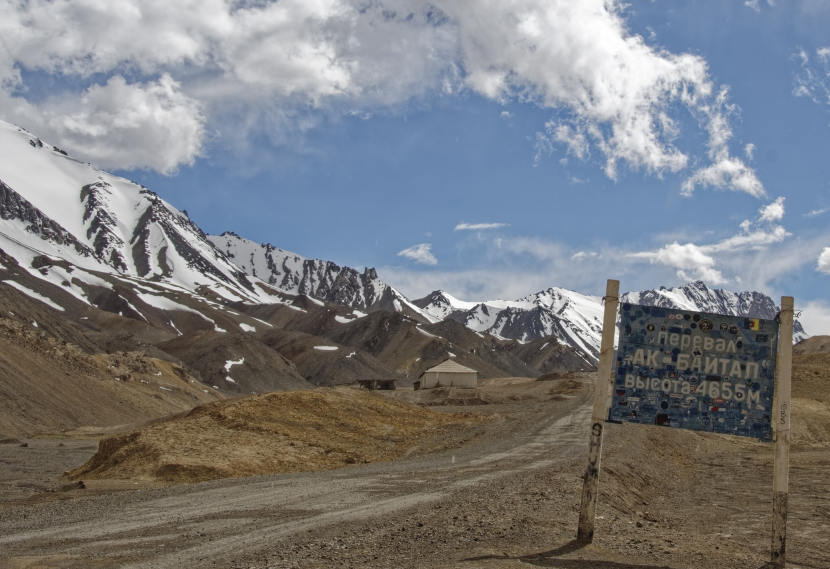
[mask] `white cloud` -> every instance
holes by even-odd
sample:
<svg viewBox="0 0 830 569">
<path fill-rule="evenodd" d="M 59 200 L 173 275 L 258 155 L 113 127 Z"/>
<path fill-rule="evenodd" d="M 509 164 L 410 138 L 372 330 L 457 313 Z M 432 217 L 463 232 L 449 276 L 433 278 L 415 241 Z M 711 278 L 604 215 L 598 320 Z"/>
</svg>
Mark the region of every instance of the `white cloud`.
<svg viewBox="0 0 830 569">
<path fill-rule="evenodd" d="M 824 209 L 819 209 L 813 210 L 805 214 L 802 215 L 805 217 L 812 217 L 820 215 L 827 212 L 829 210 L 826 208 L 822 208 Z"/>
<path fill-rule="evenodd" d="M 593 258 L 597 256 L 596 252 L 579 251 L 571 256 L 570 259 L 577 261 L 583 260 L 589 258 Z"/>
<path fill-rule="evenodd" d="M 807 97 L 817 104 L 830 103 L 830 46 L 816 49 L 817 64 L 813 64 L 808 53 L 803 49 L 798 50 L 793 57 L 799 60 L 801 68 L 794 78 L 793 95 L 797 97 Z"/>
<path fill-rule="evenodd" d="M 200 103 L 182 93 L 179 84 L 168 75 L 162 75 L 158 81 L 144 84 L 129 84 L 119 75 L 111 77 L 103 86 L 93 85 L 78 98 L 64 99 L 50 99 L 38 105 L 30 104 L 23 100 L 0 97 L 0 102 L 8 105 L 7 116 L 11 115 L 16 123 L 23 125 L 48 141 L 60 141 L 60 145 L 71 148 L 73 156 L 86 159 L 101 167 L 130 169 L 149 168 L 167 174 L 173 173 L 180 164 L 192 164 L 201 153 L 206 121 Z"/>
<path fill-rule="evenodd" d="M 684 280 L 692 280 L 701 279 L 712 285 L 719 285 L 729 281 L 714 267 L 716 259 L 706 252 L 704 248 L 690 243 L 683 245 L 675 242 L 655 251 L 651 252 L 630 253 L 628 257 L 635 258 L 647 259 L 652 263 L 659 263 L 676 268 L 678 277 Z"/>
<path fill-rule="evenodd" d="M 714 265 L 715 259 L 703 251 L 701 247 L 690 243 L 683 245 L 674 242 L 654 252 L 633 253 L 629 256 L 636 258 L 646 258 L 653 262 L 658 262 L 678 268 L 687 270 Z"/>
<path fill-rule="evenodd" d="M 455 231 L 466 230 L 480 230 L 495 229 L 507 226 L 510 224 L 500 223 L 485 223 L 471 224 L 462 222 L 457 225 L 454 229 Z"/>
<path fill-rule="evenodd" d="M 698 245 L 691 243 L 681 245 L 675 241 L 655 251 L 628 253 L 627 257 L 647 260 L 651 263 L 657 263 L 676 268 L 678 277 L 684 280 L 701 279 L 712 285 L 724 284 L 731 281 L 716 266 L 720 261 L 717 256 L 733 256 L 748 251 L 763 251 L 767 246 L 782 242 L 791 235 L 781 226 L 772 225 L 768 228 L 752 231 L 752 223 L 747 220 L 740 224 L 741 232 L 711 245 Z M 783 198 L 779 198 L 776 202 L 761 208 L 759 221 L 768 222 L 781 219 L 783 215 Z M 736 281 L 740 278 L 740 271 L 734 277 Z M 780 207 L 780 211 L 774 207 L 777 203 Z M 729 259 L 733 264 L 735 259 Z"/>
<path fill-rule="evenodd" d="M 154 86 L 167 73 L 193 105 L 186 105 L 193 120 L 206 115 L 209 130 L 224 124 L 223 136 L 243 136 L 251 129 L 277 138 L 310 127 L 315 115 L 336 107 L 366 118 L 378 107 L 388 107 L 433 93 L 451 96 L 467 90 L 497 101 L 518 100 L 557 110 L 557 118 L 547 125 L 547 140 L 565 144 L 572 156 L 585 159 L 594 148 L 603 158 L 606 175 L 616 179 L 622 165 L 657 175 L 684 169 L 690 160 L 673 143 L 679 132 L 678 120 L 670 115 L 680 108 L 709 117 L 709 125 L 727 121 L 722 107 L 709 103 L 713 90 L 705 61 L 698 54 L 676 54 L 648 46 L 643 38 L 631 33 L 621 13 L 624 5 L 613 0 L 482 2 L 399 0 L 236 1 L 212 0 L 168 2 L 79 0 L 71 2 L 33 0 L 0 5 L 0 83 L 5 94 L 0 114 L 10 120 L 9 102 L 27 102 L 22 69 L 70 77 L 76 83 L 134 70 Z M 728 153 L 726 141 L 710 144 L 713 170 L 697 174 L 693 183 L 763 194 L 753 171 Z M 170 162 L 189 163 L 205 140 L 190 129 L 183 145 L 190 153 L 158 148 L 155 155 L 127 160 L 120 167 L 170 168 Z M 68 146 L 84 142 L 68 134 L 92 126 L 111 130 L 115 126 L 95 122 L 94 113 L 74 113 L 78 127 L 53 130 L 56 144 Z M 62 106 L 56 102 L 49 109 L 30 104 L 33 122 L 46 124 Z M 165 117 L 150 113 L 142 128 L 153 131 L 164 125 Z M 71 108 L 82 107 L 84 94 L 63 93 Z"/>
<path fill-rule="evenodd" d="M 816 270 L 830 275 L 830 247 L 825 247 L 822 251 L 818 258 Z"/>
<path fill-rule="evenodd" d="M 778 221 L 782 219 L 785 213 L 785 211 L 783 203 L 785 199 L 784 197 L 778 197 L 774 202 L 759 209 L 760 221 L 765 222 L 769 222 Z"/>
<path fill-rule="evenodd" d="M 400 251 L 397 255 L 409 258 L 420 264 L 432 265 L 436 265 L 438 262 L 435 256 L 431 252 L 431 244 L 427 243 L 422 243 Z"/>
<path fill-rule="evenodd" d="M 782 226 L 773 226 L 768 230 L 762 230 L 752 231 L 744 230 L 744 232 L 725 239 L 715 244 L 702 247 L 708 252 L 732 252 L 747 249 L 752 249 L 756 250 L 761 249 L 765 246 L 781 242 L 792 234 L 787 232 Z"/>
<path fill-rule="evenodd" d="M 825 300 L 812 300 L 805 303 L 796 302 L 796 309 L 801 310 L 801 314 L 798 318 L 807 333 L 811 335 L 830 335 L 830 306 Z"/>
<path fill-rule="evenodd" d="M 746 156 L 749 161 L 752 161 L 754 157 L 754 153 L 756 149 L 756 145 L 752 143 L 748 143 L 745 147 L 744 151 Z"/>
<path fill-rule="evenodd" d="M 500 118 L 505 119 L 511 119 L 513 116 L 510 112 L 506 111 L 502 111 L 500 115 Z"/>
<path fill-rule="evenodd" d="M 757 12 L 760 12 L 760 0 L 745 0 L 744 4 Z M 774 0 L 767 0 L 767 4 L 772 7 L 772 6 L 776 6 Z"/>
<path fill-rule="evenodd" d="M 544 155 L 550 156 L 554 150 L 551 140 L 542 132 L 536 132 L 533 143 L 534 155 L 534 166 L 537 166 Z"/>
<path fill-rule="evenodd" d="M 727 103 L 728 90 L 724 88 L 719 93 L 714 104 L 703 109 L 708 121 L 709 145 L 708 154 L 712 164 L 698 169 L 683 183 L 681 194 L 691 196 L 696 186 L 711 187 L 745 192 L 756 197 L 762 197 L 766 195 L 763 185 L 757 177 L 755 171 L 738 158 L 730 155 L 728 144 L 733 134 L 727 117 L 734 111 L 734 106 Z"/>
</svg>

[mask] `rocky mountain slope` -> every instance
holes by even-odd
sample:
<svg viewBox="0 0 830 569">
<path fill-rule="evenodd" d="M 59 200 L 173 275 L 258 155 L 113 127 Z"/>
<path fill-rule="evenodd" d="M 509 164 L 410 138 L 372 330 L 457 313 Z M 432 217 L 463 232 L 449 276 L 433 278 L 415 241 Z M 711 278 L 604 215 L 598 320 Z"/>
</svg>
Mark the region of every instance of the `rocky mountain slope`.
<svg viewBox="0 0 830 569">
<path fill-rule="evenodd" d="M 405 312 L 427 322 L 434 321 L 400 293 L 379 279 L 375 269 L 367 268 L 361 273 L 349 267 L 341 267 L 330 261 L 308 259 L 294 253 L 277 248 L 270 244 L 257 244 L 230 231 L 217 236 L 208 236 L 209 240 L 242 271 L 264 281 L 280 291 L 293 295 L 304 295 L 334 303 L 371 312 L 378 310 Z"/>
</svg>

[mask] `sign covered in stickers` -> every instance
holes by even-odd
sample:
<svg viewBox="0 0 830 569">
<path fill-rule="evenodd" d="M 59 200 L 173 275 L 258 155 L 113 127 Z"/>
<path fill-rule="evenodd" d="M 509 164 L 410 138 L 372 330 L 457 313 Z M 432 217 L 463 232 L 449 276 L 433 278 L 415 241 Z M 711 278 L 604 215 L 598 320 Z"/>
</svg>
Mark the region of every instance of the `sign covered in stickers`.
<svg viewBox="0 0 830 569">
<path fill-rule="evenodd" d="M 745 436 L 770 441 L 775 367 L 779 326 L 778 321 L 746 318 L 637 305 L 626 303 L 620 306 L 621 319 L 614 392 L 608 421 L 659 425 Z"/>
</svg>

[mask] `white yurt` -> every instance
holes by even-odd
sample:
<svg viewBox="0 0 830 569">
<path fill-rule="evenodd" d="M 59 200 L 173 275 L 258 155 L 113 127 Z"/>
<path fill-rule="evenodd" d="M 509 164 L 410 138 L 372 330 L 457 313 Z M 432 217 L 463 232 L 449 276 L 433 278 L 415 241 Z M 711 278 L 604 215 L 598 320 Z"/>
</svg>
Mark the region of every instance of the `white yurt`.
<svg viewBox="0 0 830 569">
<path fill-rule="evenodd" d="M 478 371 L 463 366 L 451 360 L 446 360 L 440 364 L 423 372 L 419 377 L 419 381 L 415 382 L 415 389 L 425 389 L 439 387 L 459 387 L 476 388 L 478 381 Z"/>
</svg>

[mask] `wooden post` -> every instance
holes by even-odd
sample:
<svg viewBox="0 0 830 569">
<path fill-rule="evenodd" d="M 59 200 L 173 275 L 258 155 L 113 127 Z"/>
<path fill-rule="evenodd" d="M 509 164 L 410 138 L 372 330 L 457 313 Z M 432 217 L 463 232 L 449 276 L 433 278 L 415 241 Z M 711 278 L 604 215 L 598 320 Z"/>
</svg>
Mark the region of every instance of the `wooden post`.
<svg viewBox="0 0 830 569">
<path fill-rule="evenodd" d="M 782 296 L 781 303 L 779 338 L 775 377 L 775 405 L 773 421 L 775 442 L 774 457 L 773 500 L 773 516 L 771 562 L 774 566 L 785 567 L 786 543 L 786 526 L 788 511 L 788 480 L 791 413 L 791 391 L 793 320 L 794 298 Z"/>
<path fill-rule="evenodd" d="M 607 415 L 607 396 L 613 356 L 619 289 L 619 281 L 609 279 L 607 282 L 600 356 L 594 395 L 591 431 L 587 464 L 583 477 L 583 484 L 577 540 L 586 543 L 592 542 L 594 532 L 604 423 Z"/>
</svg>

